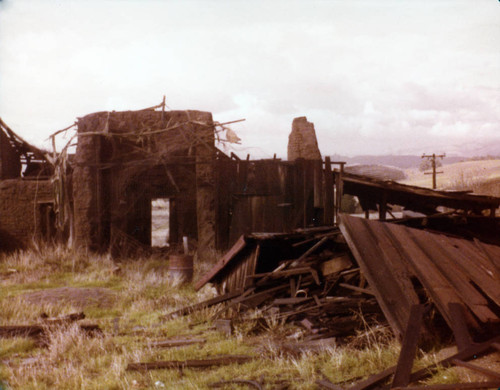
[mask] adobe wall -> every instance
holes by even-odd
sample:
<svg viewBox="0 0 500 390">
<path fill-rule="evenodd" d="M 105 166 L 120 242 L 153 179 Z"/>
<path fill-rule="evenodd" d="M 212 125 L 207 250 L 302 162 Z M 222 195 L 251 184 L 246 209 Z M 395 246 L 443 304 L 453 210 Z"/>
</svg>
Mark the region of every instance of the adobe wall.
<svg viewBox="0 0 500 390">
<path fill-rule="evenodd" d="M 166 167 L 163 176 L 165 187 L 172 184 L 166 173 L 168 168 L 179 189 L 180 217 L 185 216 L 196 221 L 198 249 L 212 247 L 215 240 L 214 226 L 215 222 L 214 197 L 214 131 L 211 113 L 196 111 L 171 111 L 163 112 L 149 111 L 103 112 L 88 115 L 78 120 L 78 142 L 74 165 L 73 178 L 74 187 L 73 192 L 75 224 L 75 241 L 77 245 L 104 250 L 111 230 L 117 228 L 130 235 L 136 229 L 138 239 L 143 243 L 148 233 L 145 229 L 151 216 L 145 216 L 144 198 L 153 196 L 155 189 L 148 189 L 154 179 L 147 173 L 163 165 Z M 176 164 L 186 167 L 190 165 L 196 177 L 186 184 L 175 168 Z M 193 221 L 180 221 L 183 226 Z"/>
<path fill-rule="evenodd" d="M 22 247 L 29 246 L 33 239 L 39 235 L 42 221 L 39 203 L 53 202 L 53 188 L 52 183 L 48 180 L 41 181 L 16 179 L 0 181 L 0 249 L 14 249 L 17 247 Z"/>
<path fill-rule="evenodd" d="M 11 145 L 10 145 L 8 137 L 5 135 L 3 131 L 0 131 L 0 179 L 10 179 L 17 178 L 21 176 L 21 168 L 20 157 Z"/>
</svg>

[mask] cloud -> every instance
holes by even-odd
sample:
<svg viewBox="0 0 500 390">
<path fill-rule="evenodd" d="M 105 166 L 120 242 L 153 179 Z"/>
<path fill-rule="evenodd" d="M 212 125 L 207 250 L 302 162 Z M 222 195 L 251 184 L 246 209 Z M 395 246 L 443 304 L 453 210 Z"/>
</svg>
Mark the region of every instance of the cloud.
<svg viewBox="0 0 500 390">
<path fill-rule="evenodd" d="M 2 117 L 18 132 L 38 144 L 52 132 L 71 124 L 75 117 L 102 110 L 138 109 L 159 103 L 164 94 L 172 109 L 198 109 L 213 112 L 215 120 L 248 119 L 233 127 L 243 141 L 241 153 L 251 149 L 252 155 L 285 157 L 288 135 L 294 117 L 305 116 L 314 123 L 323 154 L 345 154 L 401 152 L 431 152 L 432 148 L 498 139 L 500 118 L 500 76 L 498 69 L 500 38 L 496 4 L 486 0 L 425 2 L 383 0 L 375 3 L 370 1 L 239 1 L 110 1 L 78 0 L 70 2 L 11 0 L 0 6 L 0 109 Z"/>
</svg>

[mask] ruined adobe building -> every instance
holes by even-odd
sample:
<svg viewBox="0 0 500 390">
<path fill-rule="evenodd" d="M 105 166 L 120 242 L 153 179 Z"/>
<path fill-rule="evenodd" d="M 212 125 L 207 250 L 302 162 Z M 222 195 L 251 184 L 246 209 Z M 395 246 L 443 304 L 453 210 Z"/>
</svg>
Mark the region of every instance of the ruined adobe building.
<svg viewBox="0 0 500 390">
<path fill-rule="evenodd" d="M 234 155 L 228 156 L 215 147 L 216 126 L 210 113 L 195 111 L 168 111 L 143 110 L 122 112 L 103 112 L 88 115 L 78 120 L 78 143 L 73 165 L 72 207 L 74 216 L 74 238 L 76 245 L 116 252 L 133 242 L 146 246 L 151 246 L 151 200 L 157 198 L 168 198 L 170 207 L 170 245 L 176 247 L 184 236 L 197 243 L 200 254 L 208 253 L 210 249 L 227 249 L 241 234 L 253 231 L 289 231 L 296 228 L 333 222 L 333 201 L 325 193 L 321 159 L 312 127 L 312 132 L 317 153 L 314 159 L 307 158 L 307 153 L 302 153 L 295 162 L 276 160 L 241 160 Z M 304 118 L 299 118 L 298 123 L 308 129 L 311 125 Z M 307 135 L 297 128 L 297 136 L 305 141 Z"/>
<path fill-rule="evenodd" d="M 48 239 L 55 234 L 54 223 L 55 217 L 53 208 L 54 202 L 53 188 L 50 178 L 52 171 L 48 162 L 46 152 L 30 145 L 18 136 L 0 119 L 0 250 L 10 250 L 27 245 L 31 241 L 41 239 Z"/>
<path fill-rule="evenodd" d="M 345 173 L 326 157 L 323 162 L 317 143 L 313 124 L 304 117 L 294 119 L 289 140 L 289 162 L 279 159 L 249 160 L 227 155 L 216 148 L 215 142 L 227 128 L 213 121 L 211 113 L 196 111 L 158 111 L 153 109 L 135 111 L 94 113 L 78 119 L 76 155 L 69 155 L 67 147 L 60 153 L 48 153 L 29 145 L 1 122 L 0 143 L 0 234 L 3 250 L 7 243 L 14 248 L 28 245 L 33 239 L 58 240 L 69 244 L 117 254 L 151 247 L 152 215 L 152 199 L 163 198 L 169 199 L 169 244 L 175 251 L 185 235 L 197 246 L 200 257 L 210 254 L 211 249 L 226 250 L 243 234 L 253 232 L 289 232 L 299 228 L 334 224 L 340 209 L 340 194 L 347 193 L 357 196 L 364 210 L 378 210 L 382 221 L 390 211 L 390 204 L 395 204 L 430 215 L 436 214 L 438 205 L 461 211 L 462 215 L 475 215 L 473 232 L 482 231 L 484 237 L 493 237 L 500 227 L 499 218 L 488 218 L 487 223 L 481 215 L 488 211 L 492 217 L 500 204 L 500 199 L 430 190 Z M 455 231 L 456 225 L 434 218 L 406 223 L 431 225 L 434 230 Z"/>
<path fill-rule="evenodd" d="M 151 245 L 151 200 L 155 198 L 170 198 L 170 241 L 175 244 L 183 235 L 196 240 L 202 248 L 213 246 L 214 236 L 214 165 L 215 161 L 214 126 L 211 113 L 196 111 L 178 111 L 162 112 L 151 110 L 131 112 L 102 112 L 88 115 L 78 120 L 78 144 L 74 162 L 73 179 L 74 236 L 76 245 L 101 250 L 118 248 L 131 238 L 144 245 Z"/>
</svg>

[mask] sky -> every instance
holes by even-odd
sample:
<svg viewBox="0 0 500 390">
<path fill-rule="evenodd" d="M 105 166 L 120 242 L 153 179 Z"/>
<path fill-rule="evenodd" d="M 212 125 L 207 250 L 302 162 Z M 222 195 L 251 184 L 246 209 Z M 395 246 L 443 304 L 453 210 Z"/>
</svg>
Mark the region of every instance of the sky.
<svg viewBox="0 0 500 390">
<path fill-rule="evenodd" d="M 141 109 L 159 104 L 165 94 L 168 107 L 174 110 L 193 109 L 212 112 L 215 121 L 245 120 L 231 126 L 243 143 L 235 146 L 236 153 L 257 158 L 270 157 L 275 153 L 285 159 L 292 118 L 305 115 L 314 124 L 322 155 L 402 154 L 442 153 L 467 155 L 500 154 L 500 2 L 496 0 L 253 0 L 0 0 L 0 117 L 19 135 L 35 145 L 48 148 L 48 135 L 71 124 L 78 118 L 93 112 Z"/>
</svg>

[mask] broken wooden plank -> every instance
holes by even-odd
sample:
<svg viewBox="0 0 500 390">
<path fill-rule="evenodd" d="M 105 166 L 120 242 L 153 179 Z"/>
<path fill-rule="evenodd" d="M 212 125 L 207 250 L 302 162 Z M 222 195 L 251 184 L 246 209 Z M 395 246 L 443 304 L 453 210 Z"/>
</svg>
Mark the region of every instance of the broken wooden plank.
<svg viewBox="0 0 500 390">
<path fill-rule="evenodd" d="M 410 280 L 407 269 L 403 268 L 405 264 L 400 253 L 399 248 L 395 248 L 383 234 L 379 234 L 384 241 L 383 247 L 374 236 L 374 229 L 380 229 L 384 223 L 374 223 L 360 218 L 352 217 L 342 214 L 340 218 L 340 228 L 352 252 L 376 297 L 379 304 L 394 333 L 401 339 L 408 321 L 411 305 L 419 303 L 419 299 Z"/>
<path fill-rule="evenodd" d="M 41 337 L 49 331 L 53 329 L 57 329 L 58 326 L 65 325 L 56 323 L 57 324 L 37 325 L 16 325 L 0 326 L 0 338 L 23 337 Z M 85 324 L 79 325 L 81 331 L 91 334 L 102 333 L 102 331 L 97 324 Z"/>
<path fill-rule="evenodd" d="M 254 357 L 243 355 L 227 355 L 223 356 L 204 359 L 184 360 L 164 361 L 148 362 L 128 363 L 126 370 L 129 371 L 134 371 L 175 368 L 179 369 L 188 368 L 205 368 L 214 366 L 218 366 L 234 364 L 242 364 L 250 361 L 254 359 Z"/>
<path fill-rule="evenodd" d="M 451 327 L 451 320 L 448 308 L 448 303 L 453 302 L 463 302 L 463 294 L 461 297 L 461 291 L 457 289 L 457 285 L 465 286 L 464 280 L 457 281 L 458 275 L 453 276 L 454 282 L 450 282 L 450 279 L 442 273 L 443 265 L 438 264 L 446 259 L 445 263 L 448 264 L 448 269 L 447 274 L 455 273 L 449 271 L 454 270 L 455 266 L 449 264 L 448 259 L 441 254 L 430 252 L 430 248 L 435 248 L 441 235 L 427 232 L 421 232 L 416 229 L 412 229 L 397 225 L 372 221 L 369 223 L 380 227 L 385 235 L 392 241 L 402 255 L 402 259 L 414 273 L 444 318 Z M 477 301 L 469 307 L 474 307 L 477 311 L 484 315 L 483 318 L 491 318 L 492 312 L 483 304 L 487 301 L 482 300 L 482 302 Z M 468 316 L 471 326 L 478 327 L 479 325 L 472 316 Z M 485 298 L 476 295 L 475 297 L 480 300 Z M 425 233 L 425 237 L 420 234 Z"/>
<path fill-rule="evenodd" d="M 224 255 L 214 267 L 195 284 L 195 290 L 197 291 L 207 283 L 219 272 L 239 253 L 246 247 L 246 243 L 244 235 L 242 235 L 228 252 L 227 251 Z"/>
<path fill-rule="evenodd" d="M 416 372 L 411 374 L 410 382 L 414 382 L 422 379 L 430 375 L 436 367 L 440 367 L 445 368 L 453 365 L 453 360 L 469 360 L 470 358 L 477 357 L 485 353 L 492 348 L 494 343 L 500 342 L 500 336 L 496 336 L 495 338 L 489 340 L 482 343 L 476 344 L 472 344 L 464 350 L 460 351 L 454 355 L 440 361 Z"/>
<path fill-rule="evenodd" d="M 326 379 L 322 379 L 320 380 L 316 380 L 316 384 L 323 388 L 333 390 L 344 390 L 344 388 L 340 386 L 334 384 L 328 380 Z"/>
<path fill-rule="evenodd" d="M 486 322 L 498 320 L 497 316 L 488 306 L 488 302 L 485 298 L 470 282 L 470 277 L 468 273 L 463 271 L 462 268 L 456 265 L 456 256 L 449 254 L 456 252 L 455 248 L 451 245 L 445 245 L 444 238 L 440 235 L 414 229 L 406 228 L 404 245 L 408 248 L 415 243 L 415 248 L 418 252 L 418 256 L 412 256 L 408 258 L 418 268 L 419 278 L 423 284 L 426 282 L 431 283 L 436 297 L 443 300 L 443 306 L 445 310 L 449 310 L 444 302 L 464 302 L 469 308 L 482 322 Z M 401 233 L 401 229 L 392 229 L 395 234 Z M 436 292 L 448 290 L 448 293 L 441 295 Z M 445 318 L 450 318 L 449 313 L 442 313 Z M 453 292 L 460 299 L 458 300 L 451 296 Z M 421 271 L 425 269 L 425 273 Z"/>
<path fill-rule="evenodd" d="M 252 380 L 234 379 L 232 380 L 223 380 L 209 384 L 208 386 L 212 388 L 219 387 L 225 387 L 226 385 L 233 384 L 237 384 L 246 385 L 250 387 L 253 387 L 259 390 L 263 390 L 261 383 Z"/>
<path fill-rule="evenodd" d="M 39 325 L 12 325 L 10 326 L 0 326 L 0 337 L 6 338 L 15 337 L 38 337 L 46 331 L 46 327 Z"/>
<path fill-rule="evenodd" d="M 396 370 L 396 365 L 389 368 L 371 376 L 364 380 L 358 382 L 347 388 L 349 390 L 365 390 L 369 389 L 378 384 L 385 381 L 392 375 L 393 375 Z"/>
<path fill-rule="evenodd" d="M 298 268 L 294 268 L 285 270 L 256 274 L 252 275 L 248 275 L 247 278 L 257 279 L 260 278 L 275 279 L 287 277 L 302 274 L 306 274 L 311 272 L 311 267 L 296 267 Z"/>
<path fill-rule="evenodd" d="M 196 344 L 201 344 L 206 342 L 206 339 L 169 339 L 171 340 L 166 340 L 156 341 L 149 343 L 150 348 L 151 347 L 158 348 L 168 348 L 184 346 Z"/>
<path fill-rule="evenodd" d="M 275 299 L 272 303 L 274 305 L 294 305 L 302 303 L 309 301 L 313 299 L 312 297 L 293 297 L 289 298 L 279 298 Z"/>
<path fill-rule="evenodd" d="M 362 288 L 348 284 L 344 283 L 339 283 L 339 286 L 358 292 L 373 296 L 375 295 L 374 292 L 368 289 Z"/>
<path fill-rule="evenodd" d="M 458 350 L 462 350 L 466 348 L 471 345 L 473 341 L 467 326 L 465 319 L 464 312 L 464 308 L 462 304 L 452 302 L 448 305 L 449 309 L 451 320 L 452 318 L 451 326 L 458 349 Z"/>
<path fill-rule="evenodd" d="M 494 253 L 492 253 L 494 249 L 495 250 L 497 251 L 499 250 L 495 247 L 491 245 L 485 244 L 480 241 L 476 238 L 474 238 L 474 242 L 477 248 L 481 249 L 480 250 L 484 255 L 491 263 L 495 268 L 498 274 L 500 274 L 500 261 L 498 258 L 498 251 L 496 257 Z"/>
<path fill-rule="evenodd" d="M 477 382 L 461 383 L 447 384 L 425 385 L 418 386 L 398 387 L 393 390 L 472 390 L 489 389 L 500 388 L 500 381 L 490 381 L 488 382 Z"/>
<path fill-rule="evenodd" d="M 500 335 L 490 340 L 479 344 L 471 344 L 468 348 L 440 361 L 426 367 L 411 374 L 409 382 L 410 383 L 418 381 L 432 375 L 433 371 L 438 367 L 442 367 L 445 368 L 451 366 L 454 359 L 467 360 L 475 356 L 479 356 L 485 353 L 497 343 L 500 342 Z M 352 385 L 348 390 L 367 390 L 387 380 L 395 373 L 397 366 L 393 366 Z M 400 389 L 408 389 L 408 387 L 400 387 Z"/>
<path fill-rule="evenodd" d="M 49 318 L 42 315 L 42 320 L 44 324 L 57 325 L 61 324 L 65 324 L 85 319 L 85 315 L 84 312 L 79 312 L 77 313 L 73 313 L 66 315 L 58 317 Z"/>
<path fill-rule="evenodd" d="M 333 176 L 330 157 L 326 155 L 325 159 L 324 178 L 325 183 L 324 188 L 325 193 L 324 200 L 324 225 L 333 225 L 334 221 L 334 197 L 333 180 Z"/>
<path fill-rule="evenodd" d="M 209 299 L 193 305 L 187 306 L 173 312 L 166 314 L 162 319 L 167 320 L 174 318 L 178 316 L 183 316 L 191 313 L 198 310 L 216 305 L 217 304 L 225 302 L 241 295 L 241 290 L 233 292 L 218 296 L 214 298 Z"/>
<path fill-rule="evenodd" d="M 293 261 L 290 265 L 291 267 L 295 266 L 299 264 L 316 250 L 322 246 L 328 241 L 329 237 L 330 236 L 325 236 L 317 243 L 310 248 L 305 252 L 297 259 Z"/>
<path fill-rule="evenodd" d="M 413 305 L 410 312 L 410 316 L 408 322 L 405 332 L 399 357 L 391 388 L 402 386 L 406 386 L 409 384 L 410 376 L 416 354 L 425 307 L 426 306 L 420 304 L 418 305 Z"/>
<path fill-rule="evenodd" d="M 493 371 L 486 368 L 482 367 L 457 359 L 453 359 L 452 362 L 454 365 L 466 368 L 475 371 L 491 378 L 500 380 L 500 373 L 496 372 Z"/>
<path fill-rule="evenodd" d="M 447 246 L 452 254 L 455 262 L 484 293 L 498 305 L 500 305 L 500 292 L 498 288 L 500 281 L 500 272 L 491 259 L 481 256 L 482 252 L 478 251 L 476 247 L 468 242 L 461 240 L 448 237 L 444 237 L 445 242 L 450 243 Z M 487 245 L 481 243 L 481 248 Z M 500 251 L 496 246 L 494 250 Z M 495 246 L 489 245 L 490 249 Z"/>
<path fill-rule="evenodd" d="M 340 272 L 352 267 L 352 263 L 349 254 L 343 254 L 342 256 L 338 256 L 322 262 L 320 265 L 320 269 L 323 275 L 326 276 Z"/>
</svg>

